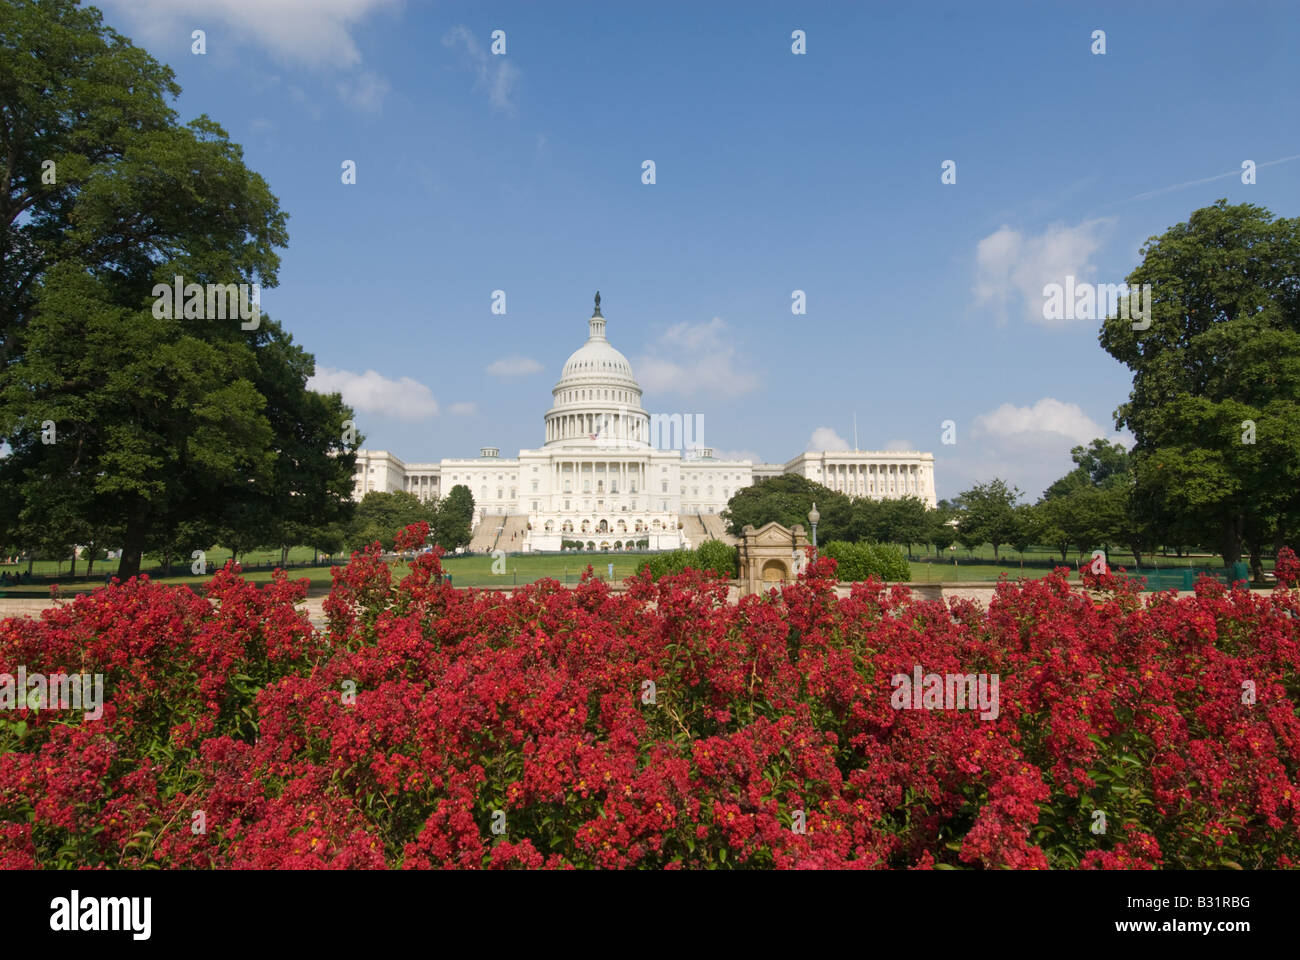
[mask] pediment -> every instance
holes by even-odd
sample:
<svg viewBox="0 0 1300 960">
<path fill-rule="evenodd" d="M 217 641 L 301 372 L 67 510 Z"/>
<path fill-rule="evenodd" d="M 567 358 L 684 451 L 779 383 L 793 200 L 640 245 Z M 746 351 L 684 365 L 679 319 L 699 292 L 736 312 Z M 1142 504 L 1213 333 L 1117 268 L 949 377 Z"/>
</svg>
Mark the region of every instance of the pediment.
<svg viewBox="0 0 1300 960">
<path fill-rule="evenodd" d="M 771 521 L 751 533 L 747 529 L 746 534 L 748 541 L 756 546 L 790 546 L 792 539 L 802 541 L 805 537 L 804 528 L 800 525 L 796 525 L 793 529 L 785 527 L 776 521 Z"/>
</svg>

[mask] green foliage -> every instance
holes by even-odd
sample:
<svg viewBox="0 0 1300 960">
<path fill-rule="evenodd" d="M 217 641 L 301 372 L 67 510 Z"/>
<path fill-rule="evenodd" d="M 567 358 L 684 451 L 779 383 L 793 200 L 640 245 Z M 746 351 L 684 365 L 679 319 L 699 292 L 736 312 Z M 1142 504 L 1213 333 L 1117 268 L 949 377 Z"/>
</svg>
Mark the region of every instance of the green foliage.
<svg viewBox="0 0 1300 960">
<path fill-rule="evenodd" d="M 357 506 L 352 528 L 349 537 L 349 546 L 354 550 L 359 550 L 376 541 L 380 542 L 385 551 L 394 550 L 396 534 L 409 525 L 423 521 L 432 526 L 437 513 L 437 506 L 422 501 L 413 494 L 403 491 L 389 492 L 371 491 L 366 494 Z"/>
<path fill-rule="evenodd" d="M 957 516 L 957 511 L 950 506 L 947 501 L 943 501 L 934 509 L 927 511 L 926 518 L 927 524 L 925 541 L 935 547 L 937 553 L 941 554 L 957 541 L 958 533 L 956 526 L 950 522 Z"/>
<path fill-rule="evenodd" d="M 864 581 L 872 577 L 891 582 L 907 582 L 911 580 L 910 565 L 900 550 L 895 546 L 862 542 L 832 541 L 826 545 L 822 552 L 837 561 L 837 576 L 841 581 L 852 582 Z"/>
<path fill-rule="evenodd" d="M 1143 521 L 1174 542 L 1214 541 L 1227 566 L 1236 562 L 1247 544 L 1255 562 L 1263 541 L 1294 541 L 1300 533 L 1300 219 L 1283 219 L 1258 206 L 1219 201 L 1148 241 L 1142 250 L 1143 262 L 1126 278 L 1130 287 L 1152 286 L 1150 327 L 1135 330 L 1132 321 L 1113 317 L 1104 322 L 1099 337 L 1102 347 L 1134 373 L 1130 399 L 1116 411 L 1116 423 L 1134 433 L 1135 502 Z"/>
<path fill-rule="evenodd" d="M 220 529 L 222 538 L 236 549 L 269 540 L 283 544 L 307 538 L 313 525 L 343 521 L 349 511 L 353 456 L 341 441 L 341 422 L 352 415 L 337 395 L 322 396 L 305 390 L 315 362 L 264 314 L 256 330 L 242 330 L 239 321 L 155 317 L 153 289 L 179 275 L 198 284 L 276 283 L 287 220 L 263 178 L 244 166 L 241 149 L 206 116 L 182 125 L 167 101 L 180 94 L 171 71 L 102 24 L 99 12 L 67 0 L 0 4 L 0 166 L 0 343 L 0 436 L 13 452 L 0 463 L 0 519 L 5 539 L 58 554 L 73 542 L 123 546 L 118 575 L 133 575 L 145 551 L 201 550 L 206 543 L 176 544 L 177 531 Z M 53 183 L 42 179 L 46 159 L 55 161 Z M 54 424 L 56 442 L 42 442 L 45 423 Z"/>
<path fill-rule="evenodd" d="M 1011 542 L 1016 535 L 1016 517 L 1014 509 L 1020 495 L 1020 490 L 1009 486 L 1001 479 L 995 479 L 987 483 L 978 484 L 961 494 L 959 498 L 963 509 L 959 519 L 958 535 L 962 543 L 970 549 L 986 542 L 993 546 L 996 560 L 1000 545 Z"/>
<path fill-rule="evenodd" d="M 738 548 L 716 540 L 706 540 L 694 550 L 697 562 L 695 565 L 700 569 L 712 570 L 723 574 L 730 579 L 738 577 Z"/>
<path fill-rule="evenodd" d="M 734 494 L 721 515 L 732 535 L 740 537 L 746 525 L 752 525 L 757 529 L 773 520 L 789 528 L 800 525 L 810 534 L 808 515 L 815 502 L 820 516 L 818 531 L 819 541 L 848 536 L 854 513 L 854 505 L 846 495 L 794 474 L 784 474 L 760 480 Z"/>
<path fill-rule="evenodd" d="M 474 510 L 474 500 L 468 487 L 457 483 L 437 505 L 435 518 L 432 524 L 434 542 L 448 552 L 469 543 Z"/>
<path fill-rule="evenodd" d="M 708 540 L 695 549 L 683 549 L 661 552 L 648 558 L 642 569 L 648 568 L 652 577 L 657 580 L 665 576 L 676 575 L 688 568 L 713 571 L 733 580 L 738 574 L 738 549 L 716 540 Z"/>
</svg>

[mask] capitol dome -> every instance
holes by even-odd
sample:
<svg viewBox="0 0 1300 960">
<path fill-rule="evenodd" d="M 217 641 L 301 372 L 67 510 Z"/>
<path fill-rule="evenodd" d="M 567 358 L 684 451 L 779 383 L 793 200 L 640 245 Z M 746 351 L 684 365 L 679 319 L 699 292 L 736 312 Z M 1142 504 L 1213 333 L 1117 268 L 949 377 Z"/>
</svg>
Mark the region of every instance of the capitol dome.
<svg viewBox="0 0 1300 960">
<path fill-rule="evenodd" d="M 627 358 L 607 340 L 598 291 L 587 340 L 566 361 L 559 381 L 553 389 L 553 405 L 546 415 L 546 444 L 607 446 L 615 440 L 638 446 L 648 445 L 648 416 L 641 406 L 642 392 Z"/>
</svg>

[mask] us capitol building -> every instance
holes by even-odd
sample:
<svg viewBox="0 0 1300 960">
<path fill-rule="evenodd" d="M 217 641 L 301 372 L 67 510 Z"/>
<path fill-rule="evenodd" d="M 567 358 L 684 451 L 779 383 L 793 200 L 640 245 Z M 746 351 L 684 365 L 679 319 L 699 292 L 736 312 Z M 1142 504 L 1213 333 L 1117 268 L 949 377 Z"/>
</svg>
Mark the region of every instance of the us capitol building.
<svg viewBox="0 0 1300 960">
<path fill-rule="evenodd" d="M 440 497 L 458 483 L 469 487 L 475 503 L 473 550 L 559 551 L 565 541 L 577 541 L 585 549 L 673 549 L 713 537 L 730 541 L 719 514 L 736 491 L 766 477 L 791 472 L 853 497 L 891 498 L 913 495 L 935 506 L 934 454 L 915 451 L 828 451 L 803 453 L 783 464 L 716 459 L 711 448 L 700 445 L 701 429 L 691 438 L 690 416 L 649 414 L 642 404 L 642 391 L 625 356 L 609 343 L 598 292 L 586 342 L 567 359 L 546 414 L 544 443 L 540 448 L 520 451 L 517 458 L 501 458 L 497 447 L 482 447 L 477 458 L 406 464 L 388 451 L 357 450 L 354 496 L 359 501 L 367 491 L 407 491 L 425 500 Z"/>
</svg>

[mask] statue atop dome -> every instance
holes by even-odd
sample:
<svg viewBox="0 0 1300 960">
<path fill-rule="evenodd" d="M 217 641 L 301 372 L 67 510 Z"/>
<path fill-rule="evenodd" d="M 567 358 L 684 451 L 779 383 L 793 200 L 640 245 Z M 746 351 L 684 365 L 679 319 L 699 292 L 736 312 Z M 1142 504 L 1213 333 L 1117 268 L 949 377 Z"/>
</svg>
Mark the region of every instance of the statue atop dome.
<svg viewBox="0 0 1300 960">
<path fill-rule="evenodd" d="M 595 295 L 595 304 L 593 316 L 601 316 L 601 306 L 600 308 L 601 298 L 598 290 Z"/>
</svg>

